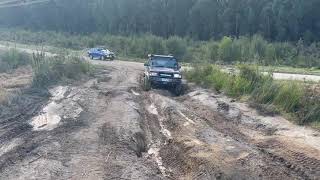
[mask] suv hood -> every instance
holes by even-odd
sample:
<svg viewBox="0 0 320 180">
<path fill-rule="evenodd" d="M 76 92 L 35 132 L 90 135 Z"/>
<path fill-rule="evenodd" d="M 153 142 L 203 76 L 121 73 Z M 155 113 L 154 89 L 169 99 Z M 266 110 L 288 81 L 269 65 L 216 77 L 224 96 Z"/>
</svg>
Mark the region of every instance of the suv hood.
<svg viewBox="0 0 320 180">
<path fill-rule="evenodd" d="M 181 71 L 177 70 L 171 68 L 159 67 L 150 67 L 150 71 L 152 72 L 156 72 L 171 73 L 181 73 L 179 72 Z"/>
</svg>

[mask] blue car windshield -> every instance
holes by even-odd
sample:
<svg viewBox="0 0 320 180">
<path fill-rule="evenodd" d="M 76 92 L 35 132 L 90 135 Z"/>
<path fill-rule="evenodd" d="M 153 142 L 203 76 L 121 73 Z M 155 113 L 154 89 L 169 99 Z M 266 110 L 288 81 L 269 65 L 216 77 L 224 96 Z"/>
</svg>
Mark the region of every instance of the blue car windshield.
<svg viewBox="0 0 320 180">
<path fill-rule="evenodd" d="M 153 67 L 159 67 L 170 68 L 177 69 L 178 68 L 178 64 L 176 60 L 175 59 L 163 58 L 156 58 L 151 60 L 151 64 L 149 64 Z"/>
</svg>

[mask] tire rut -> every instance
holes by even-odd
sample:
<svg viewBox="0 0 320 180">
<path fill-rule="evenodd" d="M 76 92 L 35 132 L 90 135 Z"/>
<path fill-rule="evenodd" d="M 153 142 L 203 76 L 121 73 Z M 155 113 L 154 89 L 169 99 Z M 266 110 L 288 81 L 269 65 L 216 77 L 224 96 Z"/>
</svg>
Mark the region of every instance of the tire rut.
<svg viewBox="0 0 320 180">
<path fill-rule="evenodd" d="M 235 119 L 231 119 L 227 117 L 221 111 L 215 112 L 210 108 L 203 106 L 199 106 L 199 104 L 192 102 L 188 100 L 185 101 L 180 99 L 180 101 L 188 107 L 194 116 L 204 120 L 211 127 L 221 133 L 231 137 L 233 139 L 244 144 L 245 144 L 253 149 L 258 151 L 259 155 L 268 165 L 271 169 L 268 168 L 264 174 L 268 177 L 272 175 L 271 177 L 277 177 L 279 172 L 277 169 L 281 165 L 284 172 L 280 172 L 290 176 L 295 174 L 295 177 L 305 179 L 316 179 L 320 176 L 318 172 L 320 172 L 320 163 L 319 159 L 311 158 L 302 153 L 291 150 L 284 146 L 280 146 L 281 142 L 278 142 L 278 144 L 274 144 L 274 142 L 271 146 L 269 141 L 264 142 L 265 147 L 260 144 L 257 144 L 254 140 L 242 133 L 243 130 L 250 128 L 263 133 L 266 136 L 272 136 L 276 130 L 264 129 L 265 128 L 260 126 L 252 127 L 245 127 L 239 120 Z M 277 176 L 273 173 L 274 169 L 277 175 Z M 263 169 L 267 169 L 264 166 Z"/>
<path fill-rule="evenodd" d="M 271 148 L 263 147 L 254 139 L 242 131 L 258 131 L 262 137 L 272 137 L 277 130 L 261 125 L 248 124 L 240 119 L 249 117 L 240 115 L 230 117 L 230 116 L 223 113 L 229 109 L 226 105 L 222 103 L 217 107 L 222 108 L 215 111 L 208 107 L 191 100 L 187 96 L 174 98 L 163 96 L 164 93 L 158 94 L 157 91 L 148 92 L 151 103 L 154 103 L 160 116 L 164 117 L 163 122 L 172 135 L 172 139 L 162 144 L 160 151 L 160 155 L 166 168 L 170 174 L 169 178 L 178 179 L 182 179 L 186 178 L 195 179 L 265 179 L 315 179 L 319 176 L 317 172 L 319 171 L 319 160 L 307 156 L 303 153 L 298 153 L 285 147 L 280 147 L 276 146 Z M 228 149 L 236 146 L 238 150 Z M 224 155 L 226 159 L 220 158 Z"/>
</svg>

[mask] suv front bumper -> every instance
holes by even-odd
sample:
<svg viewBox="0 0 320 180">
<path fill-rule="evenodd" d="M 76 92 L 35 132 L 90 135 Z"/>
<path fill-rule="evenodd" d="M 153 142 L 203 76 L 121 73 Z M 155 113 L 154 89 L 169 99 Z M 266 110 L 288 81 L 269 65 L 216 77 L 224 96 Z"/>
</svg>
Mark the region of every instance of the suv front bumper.
<svg viewBox="0 0 320 180">
<path fill-rule="evenodd" d="M 150 77 L 149 79 L 151 84 L 154 85 L 160 85 L 171 86 L 180 85 L 182 83 L 182 79 L 175 78 L 171 78 L 155 77 Z"/>
</svg>

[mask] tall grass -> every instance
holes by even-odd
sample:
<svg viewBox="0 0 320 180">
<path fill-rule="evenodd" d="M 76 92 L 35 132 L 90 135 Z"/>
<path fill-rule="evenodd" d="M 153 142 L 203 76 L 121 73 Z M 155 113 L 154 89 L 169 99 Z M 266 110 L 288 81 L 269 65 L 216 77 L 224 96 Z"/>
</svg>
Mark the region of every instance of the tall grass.
<svg viewBox="0 0 320 180">
<path fill-rule="evenodd" d="M 2 29 L 0 32 L 0 40 L 12 41 L 13 40 L 23 43 L 52 45 L 58 47 L 73 49 L 82 49 L 97 46 L 105 46 L 111 49 L 121 56 L 132 58 L 145 58 L 147 54 L 151 53 L 158 54 L 173 54 L 178 57 L 181 61 L 187 62 L 210 63 L 236 64 L 240 62 L 252 63 L 264 65 L 287 65 L 297 67 L 315 67 L 320 68 L 320 43 L 314 43 L 310 45 L 305 44 L 302 40 L 297 43 L 281 42 L 269 42 L 259 35 L 255 35 L 251 37 L 240 37 L 238 38 L 224 37 L 220 40 L 198 41 L 187 38 L 183 38 L 174 36 L 167 39 L 149 34 L 145 34 L 130 36 L 122 36 L 106 34 L 87 34 L 77 35 L 65 33 L 60 33 L 48 31 L 46 32 L 36 32 L 21 30 L 10 30 Z"/>
<path fill-rule="evenodd" d="M 15 49 L 11 49 L 3 52 L 0 56 L 0 72 L 6 72 L 24 65 L 30 64 L 31 60 L 31 58 L 29 54 L 22 52 L 19 51 Z"/>
<path fill-rule="evenodd" d="M 239 74 L 231 74 L 221 71 L 218 66 L 213 65 L 209 65 L 204 67 L 205 66 L 196 67 L 186 72 L 186 77 L 188 80 L 204 86 L 213 88 L 219 91 L 222 91 L 229 96 L 239 98 L 243 96 L 249 96 L 249 101 L 267 106 L 271 105 L 275 107 L 277 111 L 290 114 L 296 122 L 300 124 L 319 123 L 320 121 L 320 93 L 311 91 L 304 84 L 297 82 L 291 82 L 284 81 L 282 82 L 276 81 L 269 75 L 263 75 L 256 66 L 242 65 L 237 66 L 239 70 Z"/>
<path fill-rule="evenodd" d="M 62 56 L 50 57 L 46 57 L 44 53 L 34 53 L 32 58 L 33 78 L 33 86 L 40 87 L 44 87 L 55 83 L 64 79 L 81 79 L 82 75 L 90 73 L 92 67 L 89 63 L 82 59 L 78 57 L 68 57 Z"/>
<path fill-rule="evenodd" d="M 7 100 L 8 96 L 7 98 L 8 95 L 8 92 L 4 89 L 0 87 L 0 104 L 2 104 L 6 103 L 8 99 Z"/>
</svg>

